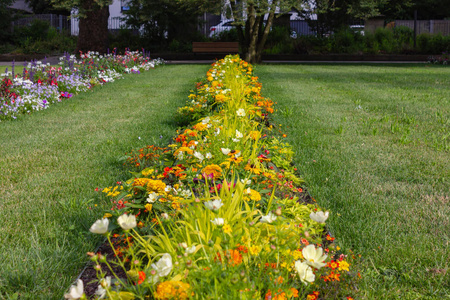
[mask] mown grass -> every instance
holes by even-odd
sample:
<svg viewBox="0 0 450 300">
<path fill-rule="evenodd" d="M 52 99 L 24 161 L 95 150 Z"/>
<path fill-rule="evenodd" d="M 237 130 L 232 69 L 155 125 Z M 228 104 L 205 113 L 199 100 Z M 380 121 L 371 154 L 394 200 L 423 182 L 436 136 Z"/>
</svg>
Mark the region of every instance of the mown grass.
<svg viewBox="0 0 450 300">
<path fill-rule="evenodd" d="M 328 223 L 329 228 L 341 246 L 362 255 L 358 268 L 362 276 L 359 282 L 357 299 L 449 299 L 450 293 L 450 68 L 420 65 L 260 65 L 255 71 L 263 85 L 262 94 L 278 102 L 276 121 L 287 135 L 286 140 L 293 145 L 296 152 L 296 163 L 307 183 L 309 191 L 319 204 L 331 210 L 333 214 Z"/>
<path fill-rule="evenodd" d="M 111 186 L 114 182 L 129 178 L 119 162 L 119 158 L 132 149 L 150 144 L 167 145 L 176 128 L 176 124 L 172 121 L 177 107 L 184 104 L 189 90 L 196 79 L 204 74 L 206 66 L 165 66 L 137 75 L 128 75 L 123 79 L 57 104 L 44 111 L 21 117 L 17 121 L 0 122 L 0 256 L 1 260 L 0 275 L 0 298 L 39 299 L 60 299 L 83 267 L 87 259 L 86 252 L 95 250 L 101 240 L 95 235 L 89 233 L 88 229 L 101 214 L 100 207 L 93 207 L 91 200 L 96 197 L 95 187 Z"/>
</svg>

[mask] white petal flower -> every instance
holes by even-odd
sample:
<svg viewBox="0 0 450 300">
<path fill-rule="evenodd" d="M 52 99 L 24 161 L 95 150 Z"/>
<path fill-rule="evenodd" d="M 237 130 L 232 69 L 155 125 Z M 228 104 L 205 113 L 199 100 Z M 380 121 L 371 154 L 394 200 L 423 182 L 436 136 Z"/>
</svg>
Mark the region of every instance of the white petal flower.
<svg viewBox="0 0 450 300">
<path fill-rule="evenodd" d="M 186 248 L 186 253 L 189 254 L 193 254 L 195 252 L 196 248 L 196 247 L 197 246 L 193 245 L 190 247 Z"/>
<path fill-rule="evenodd" d="M 135 227 L 136 227 L 136 219 L 135 215 L 131 215 L 123 214 L 117 219 L 118 223 L 122 229 L 127 230 L 131 229 Z"/>
<path fill-rule="evenodd" d="M 228 155 L 231 151 L 230 149 L 226 148 L 221 148 L 221 150 L 224 155 Z"/>
<path fill-rule="evenodd" d="M 224 224 L 224 219 L 222 218 L 216 218 L 213 220 L 211 220 L 212 223 L 217 226 L 223 226 Z"/>
<path fill-rule="evenodd" d="M 105 234 L 108 230 L 109 223 L 109 219 L 108 218 L 104 218 L 100 220 L 98 220 L 93 224 L 89 230 L 90 232 L 98 234 Z"/>
<path fill-rule="evenodd" d="M 64 295 L 64 298 L 67 299 L 77 299 L 81 298 L 84 294 L 84 288 L 83 281 L 80 279 L 79 278 L 76 285 L 72 285 L 69 290 L 69 293 Z"/>
<path fill-rule="evenodd" d="M 204 160 L 204 156 L 199 152 L 195 151 L 193 155 L 198 159 L 199 159 L 200 163 Z"/>
<path fill-rule="evenodd" d="M 296 261 L 295 264 L 295 268 L 299 276 L 301 281 L 305 284 L 314 282 L 315 278 L 315 276 L 312 269 L 309 265 L 304 262 L 298 261 Z"/>
<path fill-rule="evenodd" d="M 251 180 L 250 179 L 244 180 L 246 179 L 241 179 L 241 182 L 245 185 L 250 185 L 251 184 Z"/>
<path fill-rule="evenodd" d="M 206 152 L 206 157 L 207 159 L 211 159 L 212 158 L 212 154 L 208 152 L 207 154 Z"/>
<path fill-rule="evenodd" d="M 237 130 L 236 131 L 236 138 L 240 139 L 241 138 L 243 137 L 243 134 Z"/>
<path fill-rule="evenodd" d="M 246 115 L 245 110 L 246 109 L 241 108 L 236 111 L 237 115 L 237 116 L 242 117 L 244 117 Z"/>
<path fill-rule="evenodd" d="M 269 212 L 269 214 L 265 216 L 262 216 L 260 220 L 260 222 L 266 223 L 270 223 L 274 222 L 277 218 L 277 216 L 271 212 Z"/>
<path fill-rule="evenodd" d="M 302 253 L 305 260 L 307 264 L 317 269 L 319 269 L 325 266 L 327 264 L 323 261 L 325 261 L 327 257 L 327 255 L 323 255 L 323 249 L 320 247 L 316 249 L 314 245 L 311 244 L 303 248 Z"/>
<path fill-rule="evenodd" d="M 329 213 L 328 211 L 324 213 L 323 211 L 316 212 L 318 213 L 311 212 L 310 217 L 313 220 L 319 223 L 325 223 L 329 215 Z"/>
<path fill-rule="evenodd" d="M 171 271 L 173 266 L 172 262 L 172 258 L 170 254 L 166 253 L 164 254 L 163 254 L 159 261 L 156 263 L 154 263 L 150 266 L 157 272 L 157 276 L 162 277 L 169 275 L 169 274 Z"/>
<path fill-rule="evenodd" d="M 111 285 L 111 277 L 109 276 L 105 277 L 107 278 L 102 278 L 100 282 L 100 286 L 99 284 L 97 290 L 95 293 L 98 297 L 98 299 L 101 299 L 105 297 L 106 296 L 107 288 L 109 288 Z"/>
<path fill-rule="evenodd" d="M 211 200 L 204 203 L 204 204 L 208 209 L 216 211 L 216 210 L 220 209 L 223 205 L 222 200 L 220 199 L 214 199 L 216 200 Z"/>
<path fill-rule="evenodd" d="M 152 203 L 153 203 L 157 200 L 158 194 L 154 192 L 150 192 L 152 193 L 149 193 L 147 200 L 147 202 Z"/>
<path fill-rule="evenodd" d="M 232 138 L 232 141 L 238 143 L 240 140 L 241 139 Z"/>
</svg>

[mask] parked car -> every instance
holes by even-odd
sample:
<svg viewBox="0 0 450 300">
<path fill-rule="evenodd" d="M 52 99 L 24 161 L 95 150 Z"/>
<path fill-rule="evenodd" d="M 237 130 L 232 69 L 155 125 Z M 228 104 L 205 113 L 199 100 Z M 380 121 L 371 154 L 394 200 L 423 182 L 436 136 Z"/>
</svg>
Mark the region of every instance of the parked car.
<svg viewBox="0 0 450 300">
<path fill-rule="evenodd" d="M 220 33 L 228 31 L 235 27 L 231 24 L 235 21 L 233 20 L 223 20 L 225 21 L 221 21 L 219 24 L 210 27 L 210 32 L 209 36 L 210 38 L 214 38 L 218 37 Z M 296 39 L 297 37 L 298 36 L 296 31 L 295 30 L 291 30 L 290 32 L 290 36 L 291 38 Z"/>
<path fill-rule="evenodd" d="M 349 26 L 352 31 L 356 33 L 358 33 L 364 36 L 364 30 L 365 26 L 363 25 L 351 25 Z"/>
<path fill-rule="evenodd" d="M 217 24 L 218 25 L 212 26 L 210 28 L 210 33 L 209 37 L 212 38 L 218 37 L 220 33 L 225 32 L 231 30 L 234 26 L 231 24 L 235 21 L 233 20 L 224 20 Z"/>
</svg>

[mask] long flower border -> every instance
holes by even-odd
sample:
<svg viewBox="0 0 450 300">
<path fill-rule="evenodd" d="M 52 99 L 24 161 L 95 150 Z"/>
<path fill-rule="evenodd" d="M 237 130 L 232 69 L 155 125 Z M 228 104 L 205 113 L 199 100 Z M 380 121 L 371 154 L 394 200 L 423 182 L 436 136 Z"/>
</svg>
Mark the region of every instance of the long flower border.
<svg viewBox="0 0 450 300">
<path fill-rule="evenodd" d="M 168 147 L 149 146 L 129 153 L 126 165 L 134 169 L 133 178 L 99 191 L 111 202 L 113 208 L 93 224 L 90 231 L 97 234 L 105 234 L 119 260 L 117 264 L 126 271 L 127 277 L 108 276 L 101 264 L 112 270 L 112 263 L 101 254 L 90 254 L 95 263 L 99 282 L 96 297 L 114 299 L 143 299 L 152 295 L 154 299 L 292 299 L 300 297 L 315 299 L 322 297 L 341 297 L 349 290 L 337 288 L 337 283 L 352 276 L 349 269 L 351 257 L 344 254 L 324 229 L 329 212 L 323 210 L 301 189 L 302 182 L 292 161 L 294 153 L 288 144 L 281 141 L 275 135 L 270 120 L 274 102 L 261 96 L 261 85 L 253 74 L 253 67 L 235 55 L 216 62 L 190 95 L 187 105 L 179 109 L 181 118 L 194 124 L 180 131 Z M 69 299 L 83 298 L 83 284 L 80 280 L 65 296 Z"/>
<path fill-rule="evenodd" d="M 138 74 L 142 71 L 146 71 L 164 63 L 162 59 L 152 59 L 144 52 L 134 52 L 126 51 L 124 55 L 113 53 L 106 55 L 101 55 L 97 52 L 81 53 L 79 59 L 74 55 L 67 54 L 61 57 L 58 66 L 52 66 L 48 63 L 36 60 L 25 64 L 21 73 L 17 73 L 13 62 L 12 69 L 0 75 L 0 121 L 15 119 L 20 115 L 30 113 L 48 108 L 52 104 L 67 99 L 81 92 L 85 92 L 97 85 L 101 85 L 122 78 L 122 74 L 129 73 Z"/>
</svg>

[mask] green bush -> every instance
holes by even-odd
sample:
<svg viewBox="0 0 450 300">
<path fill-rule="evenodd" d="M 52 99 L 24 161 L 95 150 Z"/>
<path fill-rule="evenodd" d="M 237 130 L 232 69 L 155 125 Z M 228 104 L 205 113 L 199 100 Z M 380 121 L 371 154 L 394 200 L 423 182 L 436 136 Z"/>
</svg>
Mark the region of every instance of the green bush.
<svg viewBox="0 0 450 300">
<path fill-rule="evenodd" d="M 294 53 L 294 40 L 290 36 L 290 28 L 283 26 L 274 26 L 269 33 L 266 43 L 264 53 L 271 54 L 290 54 Z"/>
</svg>

